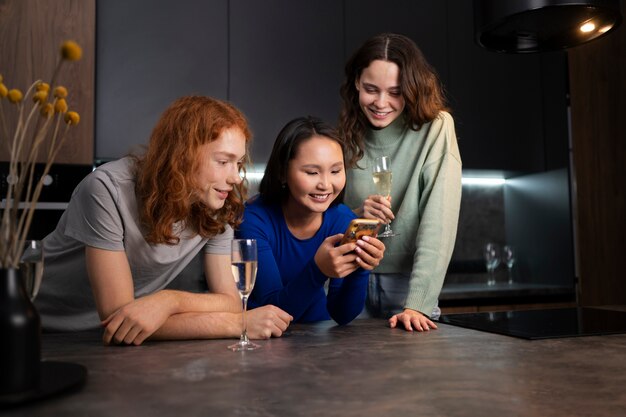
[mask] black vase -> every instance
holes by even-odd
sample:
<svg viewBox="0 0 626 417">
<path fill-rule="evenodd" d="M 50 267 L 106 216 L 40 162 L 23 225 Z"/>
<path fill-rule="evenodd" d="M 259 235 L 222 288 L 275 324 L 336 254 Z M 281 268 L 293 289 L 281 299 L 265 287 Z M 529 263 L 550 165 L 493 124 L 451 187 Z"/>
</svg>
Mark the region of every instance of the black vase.
<svg viewBox="0 0 626 417">
<path fill-rule="evenodd" d="M 7 395 L 28 392 L 39 388 L 41 351 L 41 327 L 39 315 L 26 292 L 22 278 L 18 270 L 13 268 L 0 268 L 0 395 Z"/>
</svg>

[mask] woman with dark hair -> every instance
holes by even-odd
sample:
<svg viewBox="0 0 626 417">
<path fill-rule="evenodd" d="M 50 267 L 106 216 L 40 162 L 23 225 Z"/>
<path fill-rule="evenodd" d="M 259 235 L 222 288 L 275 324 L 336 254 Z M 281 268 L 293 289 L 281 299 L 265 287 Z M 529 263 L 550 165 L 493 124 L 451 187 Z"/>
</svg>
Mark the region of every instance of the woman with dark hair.
<svg viewBox="0 0 626 417">
<path fill-rule="evenodd" d="M 56 229 L 44 239 L 44 279 L 36 302 L 45 329 L 65 331 L 104 327 L 103 341 L 107 344 L 140 344 L 148 338 L 163 339 L 239 337 L 241 305 L 230 267 L 230 241 L 241 220 L 246 189 L 240 177 L 247 154 L 251 134 L 243 114 L 230 104 L 206 97 L 193 96 L 178 99 L 163 113 L 152 133 L 146 153 L 140 157 L 128 157 L 100 166 L 78 185 Z M 248 334 L 256 339 L 280 336 L 292 318 L 274 306 L 249 314 Z M 199 293 L 170 289 L 170 286 L 184 290 L 195 289 L 194 283 L 185 281 L 185 268 L 198 258 L 203 261 L 205 279 L 211 293 Z"/>
<path fill-rule="evenodd" d="M 400 230 L 399 234 L 386 240 L 386 256 L 371 277 L 366 306 L 371 315 L 389 317 L 391 328 L 401 324 L 408 331 L 437 329 L 433 320 L 439 317 L 438 299 L 455 242 L 461 194 L 461 161 L 452 117 L 448 114 L 442 87 L 436 74 L 414 42 L 403 35 L 384 33 L 368 39 L 346 63 L 341 93 L 343 103 L 340 118 L 340 132 L 347 142 L 349 163 L 348 178 L 345 201 L 359 216 L 377 219 L 384 223 L 393 222 L 393 229 Z M 373 186 L 371 167 L 375 158 L 384 155 L 391 157 L 393 184 L 390 198 L 372 194 Z"/>
<path fill-rule="evenodd" d="M 237 232 L 239 237 L 256 239 L 258 250 L 258 270 L 256 284 L 249 301 L 251 306 L 274 305 L 289 313 L 297 322 L 309 322 L 332 319 L 341 324 L 346 324 L 355 318 L 363 309 L 369 272 L 381 261 L 385 249 L 383 243 L 375 238 L 365 237 L 354 243 L 339 244 L 348 225 L 355 216 L 341 201 L 345 182 L 345 167 L 343 143 L 334 129 L 317 118 L 308 117 L 294 119 L 283 128 L 276 139 L 261 183 L 259 196 L 246 204 L 244 220 Z M 328 280 L 327 295 L 324 288 Z"/>
</svg>

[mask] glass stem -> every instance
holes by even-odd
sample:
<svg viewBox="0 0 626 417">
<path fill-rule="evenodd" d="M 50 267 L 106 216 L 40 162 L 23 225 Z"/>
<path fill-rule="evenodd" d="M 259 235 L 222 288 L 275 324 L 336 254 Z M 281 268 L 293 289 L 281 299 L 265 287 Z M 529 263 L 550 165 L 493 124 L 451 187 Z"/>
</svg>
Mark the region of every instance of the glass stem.
<svg viewBox="0 0 626 417">
<path fill-rule="evenodd" d="M 390 220 L 390 222 L 386 224 L 384 233 L 393 233 L 390 226 L 391 222 Z M 389 202 L 391 198 L 391 196 L 389 193 L 386 197 L 386 198 Z"/>
<path fill-rule="evenodd" d="M 242 332 L 240 340 L 244 343 L 248 343 L 247 328 L 246 318 L 247 302 L 248 298 L 244 296 L 243 298 L 242 296 Z"/>
</svg>

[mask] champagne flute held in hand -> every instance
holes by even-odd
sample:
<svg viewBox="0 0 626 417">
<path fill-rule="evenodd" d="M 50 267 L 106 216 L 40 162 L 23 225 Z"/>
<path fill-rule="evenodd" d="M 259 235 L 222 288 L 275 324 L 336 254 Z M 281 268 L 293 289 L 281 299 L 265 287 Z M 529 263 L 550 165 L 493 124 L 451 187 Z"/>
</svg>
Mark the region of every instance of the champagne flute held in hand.
<svg viewBox="0 0 626 417">
<path fill-rule="evenodd" d="M 391 160 L 389 156 L 383 156 L 375 158 L 375 159 L 372 171 L 373 180 L 378 194 L 390 200 L 392 179 Z M 386 224 L 382 233 L 378 234 L 378 237 L 390 237 L 398 235 L 391 228 L 390 222 Z"/>
</svg>

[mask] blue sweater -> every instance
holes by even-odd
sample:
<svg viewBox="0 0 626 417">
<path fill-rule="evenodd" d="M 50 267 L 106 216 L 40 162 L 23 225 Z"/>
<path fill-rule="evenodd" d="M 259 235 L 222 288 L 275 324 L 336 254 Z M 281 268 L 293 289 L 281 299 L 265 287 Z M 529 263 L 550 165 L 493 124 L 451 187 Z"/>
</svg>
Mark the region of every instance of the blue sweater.
<svg viewBox="0 0 626 417">
<path fill-rule="evenodd" d="M 324 290 L 324 284 L 328 278 L 319 269 L 314 260 L 315 254 L 325 238 L 338 233 L 343 233 L 349 223 L 355 216 L 347 206 L 341 204 L 330 207 L 324 214 L 322 225 L 313 237 L 306 239 L 298 239 L 290 232 L 285 221 L 280 204 L 266 204 L 261 197 L 245 205 L 244 220 L 236 234 L 240 238 L 251 238 L 257 240 L 258 257 L 258 272 L 255 286 L 249 300 L 251 308 L 269 304 L 277 306 L 292 315 L 297 322 L 310 322 L 333 319 L 340 324 L 346 324 L 355 318 L 363 309 L 366 295 L 369 272 L 360 268 L 343 279 L 330 278 L 327 296 Z"/>
</svg>

